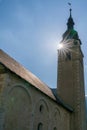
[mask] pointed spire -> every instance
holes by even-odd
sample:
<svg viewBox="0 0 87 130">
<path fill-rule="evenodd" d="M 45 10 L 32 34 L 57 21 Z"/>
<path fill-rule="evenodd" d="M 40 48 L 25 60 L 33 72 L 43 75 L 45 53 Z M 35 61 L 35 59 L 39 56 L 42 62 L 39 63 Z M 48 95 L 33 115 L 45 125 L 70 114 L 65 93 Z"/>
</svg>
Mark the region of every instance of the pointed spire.
<svg viewBox="0 0 87 130">
<path fill-rule="evenodd" d="M 72 16 L 72 12 L 71 3 L 68 3 L 69 7 L 70 5 L 69 13 L 70 11 L 70 15 L 67 22 L 67 30 L 64 32 L 62 41 L 69 39 L 75 39 L 80 41 L 80 45 L 81 43 L 81 42 L 78 35 L 78 32 L 74 30 L 74 22 Z"/>
<path fill-rule="evenodd" d="M 71 14 L 72 9 L 70 7 L 70 16 L 67 23 L 68 30 L 70 30 L 74 28 L 74 22 L 72 16 L 72 12 Z"/>
<path fill-rule="evenodd" d="M 71 13 L 72 9 L 70 7 L 70 19 L 72 17 Z"/>
</svg>

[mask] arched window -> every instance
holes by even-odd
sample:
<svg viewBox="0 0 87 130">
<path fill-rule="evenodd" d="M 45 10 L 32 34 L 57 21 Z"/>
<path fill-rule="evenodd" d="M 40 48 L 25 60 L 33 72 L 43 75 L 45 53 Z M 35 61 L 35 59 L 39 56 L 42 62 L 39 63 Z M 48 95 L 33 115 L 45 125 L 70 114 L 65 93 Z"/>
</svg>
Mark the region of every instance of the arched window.
<svg viewBox="0 0 87 130">
<path fill-rule="evenodd" d="M 53 130 L 57 130 L 57 128 L 55 126 Z"/>
<path fill-rule="evenodd" d="M 43 125 L 44 124 L 40 123 L 39 122 L 37 130 L 43 130 Z"/>
<path fill-rule="evenodd" d="M 44 107 L 42 106 L 44 105 L 40 105 L 40 109 L 39 107 L 40 112 L 43 112 Z"/>
<path fill-rule="evenodd" d="M 70 51 L 68 52 L 66 52 L 66 61 L 69 60 L 71 60 L 71 55 Z"/>
</svg>

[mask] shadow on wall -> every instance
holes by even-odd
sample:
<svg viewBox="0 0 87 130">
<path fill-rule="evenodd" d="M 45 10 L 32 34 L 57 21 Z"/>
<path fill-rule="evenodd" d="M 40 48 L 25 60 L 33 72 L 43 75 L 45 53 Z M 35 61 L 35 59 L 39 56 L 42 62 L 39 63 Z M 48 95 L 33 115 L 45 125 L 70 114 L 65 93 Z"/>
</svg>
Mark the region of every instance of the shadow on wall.
<svg viewBox="0 0 87 130">
<path fill-rule="evenodd" d="M 86 125 L 87 123 L 87 95 L 86 97 Z"/>
</svg>

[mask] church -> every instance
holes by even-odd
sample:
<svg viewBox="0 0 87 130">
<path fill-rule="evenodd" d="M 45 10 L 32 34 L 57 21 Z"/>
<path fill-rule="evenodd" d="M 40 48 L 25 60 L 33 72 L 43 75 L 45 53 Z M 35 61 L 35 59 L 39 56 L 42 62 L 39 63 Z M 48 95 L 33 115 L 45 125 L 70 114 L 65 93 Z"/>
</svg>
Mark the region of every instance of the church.
<svg viewBox="0 0 87 130">
<path fill-rule="evenodd" d="M 50 88 L 45 84 L 37 77 L 29 71 L 26 69 L 15 60 L 7 54 L 2 50 L 0 50 L 0 130 L 87 130 L 86 113 L 85 95 L 84 74 L 83 53 L 81 49 L 81 45 L 82 43 L 78 35 L 78 32 L 74 30 L 74 23 L 71 12 L 72 11 L 70 8 L 70 15 L 67 22 L 67 29 L 64 33 L 58 49 L 58 56 L 57 83 L 57 87 L 56 89 L 52 89 Z"/>
</svg>

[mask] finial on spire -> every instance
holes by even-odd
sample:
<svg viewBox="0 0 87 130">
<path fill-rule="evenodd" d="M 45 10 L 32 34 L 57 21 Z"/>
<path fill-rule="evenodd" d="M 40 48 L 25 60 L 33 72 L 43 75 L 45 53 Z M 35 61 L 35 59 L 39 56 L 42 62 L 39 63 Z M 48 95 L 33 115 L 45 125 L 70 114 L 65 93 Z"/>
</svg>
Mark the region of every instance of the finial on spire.
<svg viewBox="0 0 87 130">
<path fill-rule="evenodd" d="M 71 11 L 72 11 L 71 7 L 71 3 L 68 3 L 68 4 L 70 7 L 70 18 L 71 16 Z"/>
<path fill-rule="evenodd" d="M 71 18 L 71 13 L 72 9 L 70 7 L 70 16 Z"/>
<path fill-rule="evenodd" d="M 67 23 L 68 29 L 73 29 L 74 23 L 71 12 L 72 11 L 71 7 L 71 3 L 68 3 L 68 4 L 70 7 L 69 11 L 70 9 L 70 16 Z"/>
</svg>

